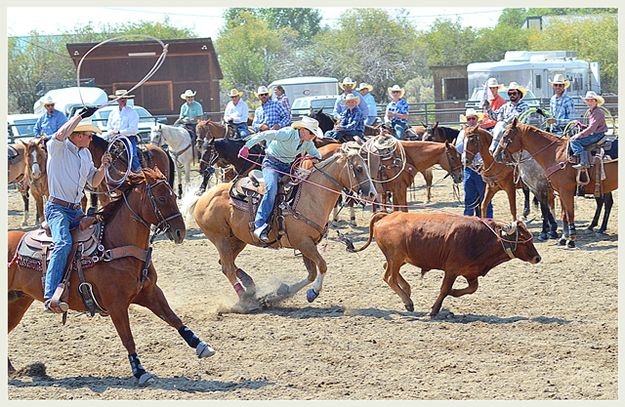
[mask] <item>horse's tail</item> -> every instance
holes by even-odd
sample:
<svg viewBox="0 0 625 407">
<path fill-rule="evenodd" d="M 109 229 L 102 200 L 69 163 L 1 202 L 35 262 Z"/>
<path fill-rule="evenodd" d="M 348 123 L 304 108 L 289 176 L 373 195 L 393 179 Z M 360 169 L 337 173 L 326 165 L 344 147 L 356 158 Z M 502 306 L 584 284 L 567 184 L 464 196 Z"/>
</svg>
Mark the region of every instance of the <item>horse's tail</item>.
<svg viewBox="0 0 625 407">
<path fill-rule="evenodd" d="M 353 253 L 359 252 L 364 250 L 369 246 L 373 239 L 374 225 L 381 219 L 390 214 L 386 212 L 379 212 L 374 214 L 370 220 L 369 229 L 369 236 L 367 242 L 360 248 L 356 249 L 351 241 L 347 237 L 342 237 L 342 241 L 343 240 L 347 247 L 347 251 Z"/>
<path fill-rule="evenodd" d="M 200 196 L 193 193 L 187 193 L 182 197 L 182 201 L 180 205 L 180 211 L 184 218 L 185 222 L 187 226 L 195 224 L 195 220 L 193 214 L 195 207 L 200 197 Z"/>
</svg>

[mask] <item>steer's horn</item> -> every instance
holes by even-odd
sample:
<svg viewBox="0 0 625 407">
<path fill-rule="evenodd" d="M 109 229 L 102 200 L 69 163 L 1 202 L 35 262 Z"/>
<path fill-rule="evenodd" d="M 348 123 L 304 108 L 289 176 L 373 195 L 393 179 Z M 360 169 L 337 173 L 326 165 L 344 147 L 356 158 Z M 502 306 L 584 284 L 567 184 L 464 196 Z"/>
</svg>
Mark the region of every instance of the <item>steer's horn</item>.
<svg viewBox="0 0 625 407">
<path fill-rule="evenodd" d="M 517 225 L 514 221 L 513 223 L 507 224 L 502 227 L 502 229 L 506 234 L 511 235 L 515 233 L 517 228 Z"/>
</svg>

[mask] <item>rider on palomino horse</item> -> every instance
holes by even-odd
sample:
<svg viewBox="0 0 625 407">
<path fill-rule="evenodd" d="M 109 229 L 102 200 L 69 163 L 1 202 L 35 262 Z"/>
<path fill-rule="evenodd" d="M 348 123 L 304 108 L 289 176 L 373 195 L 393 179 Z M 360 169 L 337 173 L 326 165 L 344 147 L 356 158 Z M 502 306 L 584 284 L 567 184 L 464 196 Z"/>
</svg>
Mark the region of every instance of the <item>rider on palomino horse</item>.
<svg viewBox="0 0 625 407">
<path fill-rule="evenodd" d="M 249 109 L 247 103 L 241 99 L 243 92 L 239 91 L 235 88 L 231 89 L 229 94 L 230 100 L 226 106 L 224 113 L 224 122 L 234 127 L 236 136 L 238 138 L 246 138 L 250 133 L 247 126 L 248 113 Z"/>
<path fill-rule="evenodd" d="M 196 135 L 195 127 L 201 119 L 203 115 L 203 108 L 201 104 L 195 100 L 196 92 L 189 89 L 179 96 L 186 102 L 181 105 L 179 117 L 175 122 L 174 125 L 181 123 L 187 130 L 191 136 L 193 145 L 195 145 Z"/>
<path fill-rule="evenodd" d="M 319 160 L 321 155 L 313 143 L 315 137 L 323 138 L 323 132 L 319 129 L 317 120 L 304 116 L 301 121 L 294 122 L 291 127 L 270 131 L 265 131 L 252 136 L 240 150 L 239 155 L 244 158 L 248 157 L 250 148 L 262 141 L 266 141 L 267 145 L 265 150 L 266 154 L 262 163 L 263 167 L 262 171 L 265 184 L 265 193 L 260 202 L 254 223 L 255 229 L 253 233 L 255 237 L 264 242 L 268 242 L 269 225 L 268 221 L 273 209 L 278 189 L 278 181 L 285 173 L 289 173 L 293 162 L 298 154 L 305 153 L 314 157 Z"/>
</svg>

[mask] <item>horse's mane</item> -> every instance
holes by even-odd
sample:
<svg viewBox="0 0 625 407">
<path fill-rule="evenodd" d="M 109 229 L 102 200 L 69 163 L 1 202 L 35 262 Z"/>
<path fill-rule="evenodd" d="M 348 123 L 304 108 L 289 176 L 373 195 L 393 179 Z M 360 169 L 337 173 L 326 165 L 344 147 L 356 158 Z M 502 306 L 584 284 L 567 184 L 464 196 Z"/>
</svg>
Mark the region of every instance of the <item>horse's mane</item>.
<svg viewBox="0 0 625 407">
<path fill-rule="evenodd" d="M 534 133 L 543 136 L 548 139 L 548 140 L 554 142 L 552 141 L 566 142 L 566 139 L 564 139 L 554 134 L 550 133 L 532 125 L 520 123 L 517 123 L 517 127 L 519 127 L 524 131 Z"/>
<path fill-rule="evenodd" d="M 108 148 L 109 142 L 104 139 L 100 136 L 93 134 L 92 139 L 94 146 L 98 149 L 106 150 Z"/>
</svg>

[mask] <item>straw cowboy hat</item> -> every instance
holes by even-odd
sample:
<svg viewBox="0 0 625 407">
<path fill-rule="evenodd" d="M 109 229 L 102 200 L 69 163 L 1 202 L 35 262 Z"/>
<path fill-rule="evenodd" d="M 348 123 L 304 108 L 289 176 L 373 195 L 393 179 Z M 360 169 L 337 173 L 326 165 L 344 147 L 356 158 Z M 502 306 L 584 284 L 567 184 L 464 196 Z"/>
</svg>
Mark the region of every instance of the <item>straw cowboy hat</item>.
<svg viewBox="0 0 625 407">
<path fill-rule="evenodd" d="M 400 87 L 399 85 L 393 85 L 393 87 L 388 88 L 388 93 L 392 98 L 392 92 L 399 91 L 400 93 L 400 98 L 402 98 L 403 97 L 405 93 L 405 89 Z"/>
<path fill-rule="evenodd" d="M 301 120 L 293 122 L 291 126 L 296 129 L 304 128 L 312 132 L 316 137 L 320 138 L 324 138 L 323 131 L 319 127 L 319 122 L 315 119 L 307 116 L 303 116 Z"/>
<path fill-rule="evenodd" d="M 604 104 L 605 103 L 605 99 L 602 97 L 596 94 L 596 92 L 592 91 L 587 91 L 586 95 L 583 97 L 581 97 L 582 99 L 586 101 L 586 100 L 593 99 L 597 101 L 597 106 L 600 106 Z"/>
<path fill-rule="evenodd" d="M 498 91 L 499 91 L 503 90 L 504 86 L 503 84 L 499 84 L 496 78 L 492 77 L 488 79 L 486 84 L 488 88 L 494 87 L 498 87 Z"/>
<path fill-rule="evenodd" d="M 236 89 L 236 88 L 232 88 L 229 93 L 229 97 L 234 97 L 239 96 L 240 98 L 243 94 L 243 92 Z"/>
<path fill-rule="evenodd" d="M 72 132 L 88 132 L 100 134 L 102 133 L 101 129 L 100 129 L 96 126 L 92 124 L 91 118 L 87 118 L 89 119 L 82 120 L 75 128 Z"/>
<path fill-rule="evenodd" d="M 359 91 L 366 88 L 370 93 L 373 89 L 373 86 L 362 81 L 356 90 Z"/>
<path fill-rule="evenodd" d="M 356 95 L 352 94 L 349 94 L 345 96 L 344 102 L 346 103 L 349 101 L 356 101 L 356 105 L 360 103 L 360 97 Z"/>
<path fill-rule="evenodd" d="M 510 83 L 507 90 L 517 90 L 520 92 L 521 92 L 523 98 L 527 93 L 527 89 L 516 82 L 512 81 L 514 82 L 510 82 Z"/>
<path fill-rule="evenodd" d="M 181 99 L 187 100 L 186 99 L 186 98 L 191 97 L 195 97 L 196 94 L 197 93 L 189 89 L 187 89 L 184 93 L 180 95 Z"/>
<path fill-rule="evenodd" d="M 257 97 L 262 94 L 268 94 L 270 97 L 272 93 L 270 89 L 269 89 L 265 86 L 259 86 L 257 92 L 255 93 L 256 97 Z"/>
<path fill-rule="evenodd" d="M 109 99 L 118 99 L 116 98 L 124 99 L 128 99 L 136 97 L 133 95 L 123 95 L 129 91 L 125 90 L 116 90 L 113 95 L 109 95 Z"/>
<path fill-rule="evenodd" d="M 349 77 L 345 77 L 342 82 L 337 85 L 342 89 L 344 89 L 344 86 L 351 86 L 352 88 L 356 86 L 357 83 Z"/>
<path fill-rule="evenodd" d="M 43 101 L 43 106 L 50 105 L 55 105 L 55 101 L 53 100 L 52 96 L 48 95 Z"/>
<path fill-rule="evenodd" d="M 550 79 L 549 83 L 552 85 L 557 84 L 564 84 L 564 88 L 566 89 L 569 88 L 570 84 L 570 82 L 568 79 L 567 80 L 563 74 L 555 74 L 552 82 Z"/>
<path fill-rule="evenodd" d="M 476 116 L 478 121 L 483 119 L 483 114 L 479 112 L 478 112 L 473 108 L 468 108 L 463 116 L 462 114 L 459 116 L 460 122 L 468 122 L 467 118 L 471 116 Z"/>
</svg>

